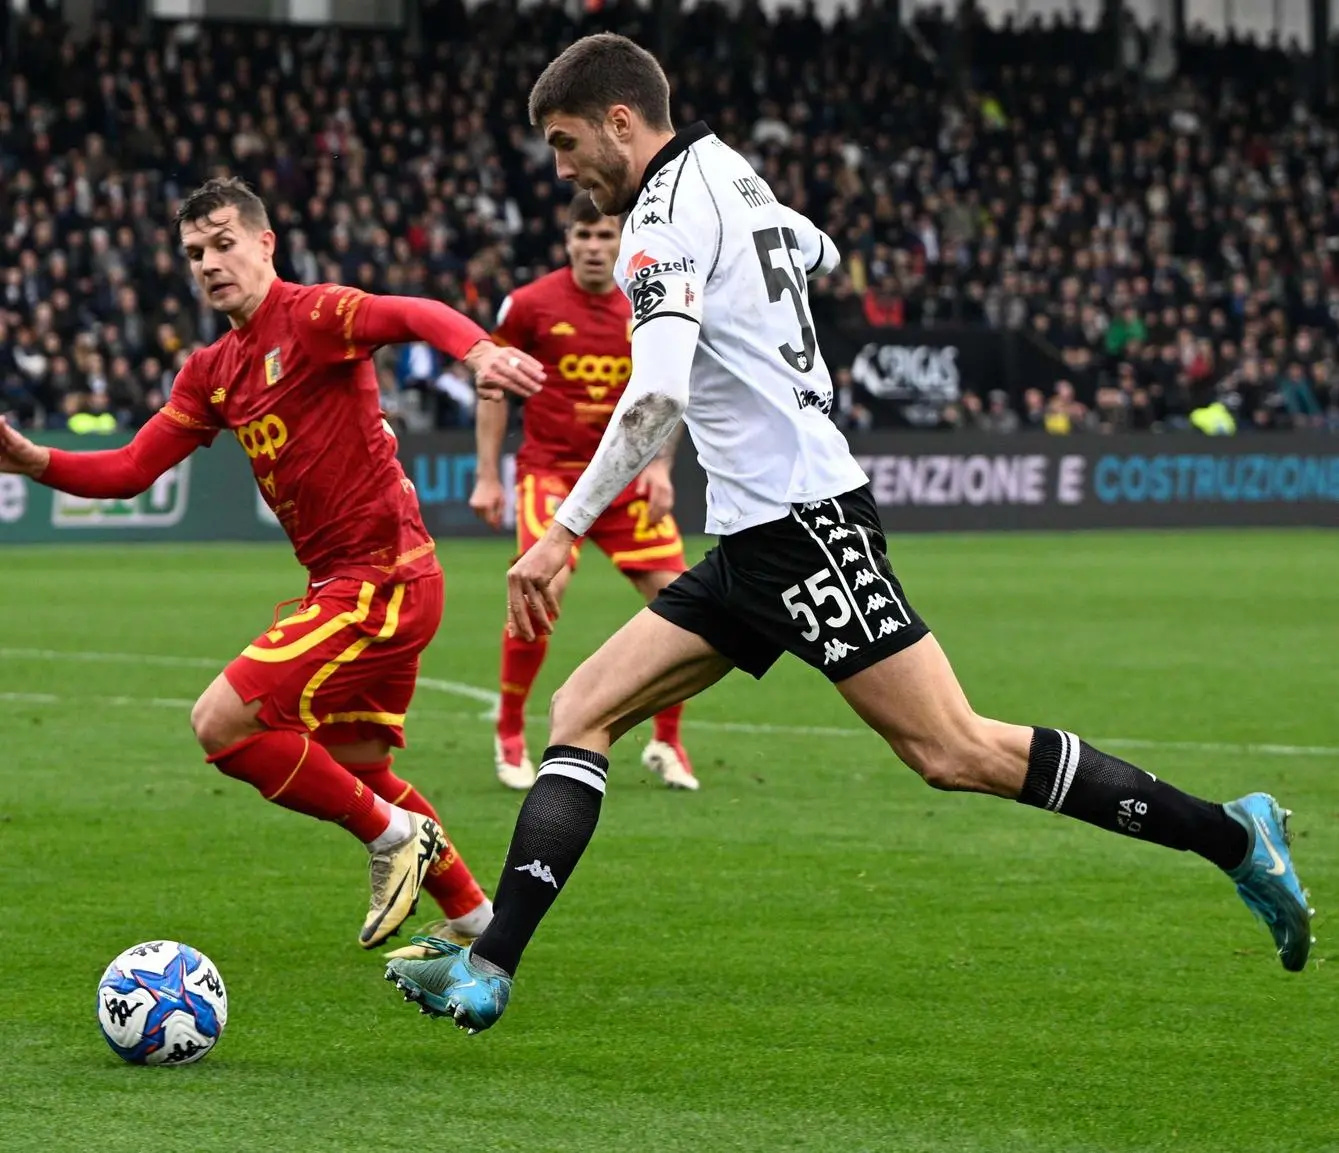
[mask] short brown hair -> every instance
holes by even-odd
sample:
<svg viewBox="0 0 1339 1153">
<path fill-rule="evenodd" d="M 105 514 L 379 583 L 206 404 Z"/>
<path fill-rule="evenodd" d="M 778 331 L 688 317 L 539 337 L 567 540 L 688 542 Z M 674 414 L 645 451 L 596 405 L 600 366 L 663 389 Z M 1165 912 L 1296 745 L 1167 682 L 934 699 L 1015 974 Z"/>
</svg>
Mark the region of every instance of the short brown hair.
<svg viewBox="0 0 1339 1153">
<path fill-rule="evenodd" d="M 636 111 L 651 129 L 670 130 L 669 82 L 655 57 L 628 38 L 612 33 L 601 33 L 580 38 L 549 63 L 533 87 L 529 99 L 529 115 L 532 125 L 540 126 L 551 115 L 567 114 L 598 123 L 613 105 L 624 104 Z"/>
<path fill-rule="evenodd" d="M 601 222 L 606 216 L 595 204 L 589 192 L 583 189 L 577 191 L 570 202 L 567 213 L 567 225 L 569 229 L 577 225 L 585 225 L 592 226 Z M 615 217 L 616 222 L 620 219 Z"/>
<path fill-rule="evenodd" d="M 240 221 L 251 229 L 260 230 L 271 228 L 265 204 L 243 179 L 235 177 L 216 177 L 208 180 L 186 196 L 179 207 L 175 217 L 175 225 L 179 236 L 183 224 L 209 218 L 227 207 L 236 207 Z"/>
</svg>

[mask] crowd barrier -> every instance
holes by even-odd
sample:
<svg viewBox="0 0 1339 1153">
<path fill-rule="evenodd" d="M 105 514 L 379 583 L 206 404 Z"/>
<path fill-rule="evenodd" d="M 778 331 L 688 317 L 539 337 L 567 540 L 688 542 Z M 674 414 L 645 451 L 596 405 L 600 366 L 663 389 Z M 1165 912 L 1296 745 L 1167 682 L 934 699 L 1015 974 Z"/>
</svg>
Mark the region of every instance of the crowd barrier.
<svg viewBox="0 0 1339 1153">
<path fill-rule="evenodd" d="M 888 532 L 1243 526 L 1339 526 L 1339 438 L 1318 433 L 1211 438 L 1193 434 L 1057 437 L 1033 434 L 1004 437 L 965 433 L 866 433 L 851 437 L 852 449 L 868 475 Z M 283 535 L 252 480 L 246 458 L 231 438 L 221 438 L 160 478 L 146 493 L 128 500 L 86 500 L 62 495 L 18 476 L 0 476 L 0 541 L 11 543 L 70 541 L 281 541 Z M 495 535 L 467 507 L 477 468 L 472 433 L 456 432 L 404 437 L 400 457 L 417 490 L 428 529 L 440 538 Z M 675 466 L 676 515 L 684 532 L 699 533 L 705 524 L 705 484 L 692 447 L 685 442 Z M 44 443 L 82 449 L 116 447 L 127 438 L 47 434 Z M 514 443 L 509 441 L 503 460 L 504 487 L 508 495 L 503 534 L 514 526 Z"/>
</svg>

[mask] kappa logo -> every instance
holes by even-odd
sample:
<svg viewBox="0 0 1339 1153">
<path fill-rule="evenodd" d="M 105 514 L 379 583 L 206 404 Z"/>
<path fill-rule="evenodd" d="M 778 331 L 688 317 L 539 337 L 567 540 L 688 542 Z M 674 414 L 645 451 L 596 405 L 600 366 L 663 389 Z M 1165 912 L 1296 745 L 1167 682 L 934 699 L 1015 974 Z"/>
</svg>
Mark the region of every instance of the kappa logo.
<svg viewBox="0 0 1339 1153">
<path fill-rule="evenodd" d="M 182 1063 L 189 1062 L 205 1049 L 206 1047 L 189 1038 L 182 1042 L 175 1042 L 171 1051 L 164 1059 L 164 1064 Z"/>
<path fill-rule="evenodd" d="M 283 367 L 281 357 L 281 351 L 280 347 L 275 347 L 266 354 L 264 363 L 265 371 L 266 387 L 273 387 L 283 376 Z"/>
<path fill-rule="evenodd" d="M 577 329 L 571 323 L 564 321 L 560 321 L 551 327 L 549 335 L 565 337 L 573 336 L 577 335 Z"/>
<path fill-rule="evenodd" d="M 535 878 L 553 886 L 556 889 L 560 888 L 549 866 L 543 864 L 537 859 L 530 864 L 517 866 L 514 871 L 526 872 Z"/>
<path fill-rule="evenodd" d="M 858 650 L 858 646 L 850 644 L 840 639 L 834 638 L 825 642 L 824 651 L 824 666 L 843 660 L 852 653 Z"/>
<path fill-rule="evenodd" d="M 139 1007 L 124 998 L 109 997 L 104 1002 L 104 1010 L 111 1021 L 119 1027 L 124 1027 Z"/>
</svg>

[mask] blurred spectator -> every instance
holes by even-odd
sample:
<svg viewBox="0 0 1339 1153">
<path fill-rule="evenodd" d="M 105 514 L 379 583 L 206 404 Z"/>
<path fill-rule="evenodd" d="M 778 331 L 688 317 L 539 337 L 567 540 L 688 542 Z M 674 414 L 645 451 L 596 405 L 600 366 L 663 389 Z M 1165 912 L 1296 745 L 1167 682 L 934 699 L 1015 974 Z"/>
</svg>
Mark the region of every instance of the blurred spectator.
<svg viewBox="0 0 1339 1153">
<path fill-rule="evenodd" d="M 1221 401 L 1243 432 L 1339 426 L 1334 347 L 1339 339 L 1339 116 L 1308 111 L 1297 90 L 1301 71 L 1281 48 L 1135 29 L 1113 63 L 1100 37 L 1069 18 L 973 29 L 971 88 L 946 73 L 948 30 L 942 11 L 919 10 L 899 55 L 891 56 L 875 4 L 862 4 L 822 31 L 808 9 L 740 20 L 709 0 L 682 23 L 668 64 L 676 122 L 706 118 L 725 141 L 742 150 L 783 201 L 812 216 L 843 248 L 843 267 L 810 287 L 819 333 L 970 324 L 1018 333 L 1047 352 L 1051 375 L 1018 381 L 1016 397 L 970 379 L 938 423 L 951 427 L 1069 433 L 1189 428 L 1192 414 Z M 606 26 L 646 40 L 645 11 L 618 2 L 574 18 L 555 6 L 531 8 L 522 22 L 499 0 L 466 9 L 458 0 L 424 0 L 421 49 L 398 34 L 205 24 L 101 25 L 81 44 L 36 14 L 16 15 L 15 60 L 0 77 L 0 402 L 24 423 L 60 426 L 85 409 L 134 427 L 159 408 L 185 355 L 222 331 L 189 284 L 168 224 L 181 195 L 205 176 L 224 171 L 247 177 L 271 204 L 281 276 L 442 298 L 489 327 L 505 294 L 560 263 L 564 200 L 543 140 L 527 124 L 523 96 L 556 45 Z M 473 397 L 461 371 L 428 350 L 408 349 L 381 364 L 384 406 L 394 423 L 469 424 Z M 835 360 L 837 421 L 856 429 L 871 422 Z"/>
</svg>

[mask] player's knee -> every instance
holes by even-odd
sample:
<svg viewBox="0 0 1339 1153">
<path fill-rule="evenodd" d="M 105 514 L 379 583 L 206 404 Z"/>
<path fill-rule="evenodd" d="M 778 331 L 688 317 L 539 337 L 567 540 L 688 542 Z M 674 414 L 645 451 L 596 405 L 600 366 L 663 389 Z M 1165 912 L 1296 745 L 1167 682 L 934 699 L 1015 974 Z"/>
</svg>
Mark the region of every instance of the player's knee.
<svg viewBox="0 0 1339 1153">
<path fill-rule="evenodd" d="M 191 711 L 190 723 L 197 741 L 206 754 L 212 756 L 243 739 L 249 734 L 249 728 L 227 709 L 221 707 L 207 692 L 197 700 Z"/>
<path fill-rule="evenodd" d="M 549 725 L 553 743 L 565 743 L 556 737 L 557 731 L 567 723 L 569 714 L 567 685 L 563 684 L 550 696 L 548 711 Z"/>
<path fill-rule="evenodd" d="M 590 743 L 597 729 L 583 705 L 581 693 L 573 691 L 569 684 L 564 684 L 551 697 L 549 706 L 550 744 L 583 747 Z"/>
</svg>

